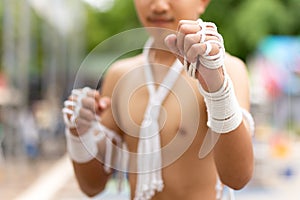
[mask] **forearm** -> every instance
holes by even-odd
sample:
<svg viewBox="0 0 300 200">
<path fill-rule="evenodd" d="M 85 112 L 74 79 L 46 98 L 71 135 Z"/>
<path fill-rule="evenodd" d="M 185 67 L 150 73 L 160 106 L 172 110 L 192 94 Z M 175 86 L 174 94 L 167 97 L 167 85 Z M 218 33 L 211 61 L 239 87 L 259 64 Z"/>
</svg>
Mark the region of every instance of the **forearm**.
<svg viewBox="0 0 300 200">
<path fill-rule="evenodd" d="M 215 77 L 219 77 L 218 79 L 214 79 L 215 83 L 213 84 L 207 84 L 211 87 L 209 88 L 202 81 L 202 85 L 200 77 L 198 77 L 199 82 L 201 85 L 199 89 L 204 96 L 208 109 L 209 120 L 208 124 L 213 132 L 218 131 L 212 134 L 220 134 L 216 145 L 214 149 L 216 165 L 221 181 L 225 184 L 234 189 L 240 189 L 248 183 L 252 175 L 253 169 L 253 155 L 251 139 L 251 134 L 253 127 L 251 126 L 252 118 L 250 119 L 245 116 L 250 114 L 242 108 L 241 108 L 237 99 L 235 93 L 231 79 L 225 71 L 224 76 L 222 71 L 213 70 L 215 71 L 208 71 L 212 76 L 212 73 L 216 73 Z M 208 69 L 204 68 L 202 74 L 205 74 Z M 244 115 L 246 120 L 242 120 Z M 222 87 L 221 84 L 225 79 Z M 204 81 L 208 82 L 209 80 Z"/>
<path fill-rule="evenodd" d="M 94 196 L 98 194 L 103 191 L 108 180 L 110 176 L 105 170 L 103 164 L 96 159 L 94 159 L 86 163 L 77 163 L 73 161 L 73 166 L 76 177 L 76 178 L 81 189 L 87 196 Z"/>
<path fill-rule="evenodd" d="M 85 194 L 89 196 L 93 196 L 97 194 L 102 191 L 105 187 L 109 174 L 104 168 L 103 164 L 102 164 L 105 153 L 105 148 L 101 148 L 101 146 L 105 145 L 105 142 L 101 142 L 98 146 L 92 132 L 88 132 L 81 136 L 78 135 L 76 129 L 72 129 L 69 132 L 67 128 L 66 130 L 67 150 L 71 160 L 72 160 L 74 171 L 78 182 L 81 189 Z"/>
<path fill-rule="evenodd" d="M 100 98 L 97 92 L 88 88 L 76 89 L 72 91 L 72 95 L 64 103 L 63 114 L 66 127 L 65 131 L 66 135 L 67 150 L 71 160 L 72 160 L 76 177 L 78 181 L 79 185 L 83 192 L 90 196 L 96 195 L 104 189 L 107 181 L 111 173 L 111 170 L 113 158 L 113 141 L 115 141 L 117 146 L 120 147 L 122 143 L 121 138 L 114 132 L 102 125 L 97 116 L 95 108 L 99 111 L 99 115 L 106 109 L 109 104 L 108 99 L 103 98 L 101 99 L 105 104 L 98 105 L 96 100 Z"/>
<path fill-rule="evenodd" d="M 254 164 L 253 152 L 252 147 L 251 139 L 251 135 L 246 127 L 246 123 L 247 122 L 243 121 L 238 128 L 234 130 L 229 133 L 220 135 L 217 143 L 214 148 L 214 156 L 216 165 L 221 181 L 226 185 L 234 189 L 240 189 L 246 185 L 249 181 L 252 176 Z"/>
<path fill-rule="evenodd" d="M 234 59 L 225 54 L 225 50 L 223 38 L 218 32 L 215 24 L 208 22 L 204 22 L 200 19 L 196 21 L 181 20 L 178 30 L 179 34 L 175 35 L 171 35 L 166 38 L 166 43 L 172 51 L 182 56 L 184 67 L 188 75 L 198 80 L 199 84 L 199 91 L 203 97 L 207 110 L 207 125 L 209 128 L 208 136 L 204 139 L 204 146 L 201 147 L 199 157 L 201 158 L 206 155 L 202 149 L 211 148 L 210 143 L 213 138 L 218 138 L 217 144 L 214 145 L 214 149 L 216 165 L 221 179 L 223 183 L 233 188 L 238 189 L 244 186 L 249 180 L 252 174 L 253 166 L 253 157 L 251 141 L 250 130 L 246 128 L 243 118 L 243 110 L 249 102 L 248 95 L 247 77 L 245 71 L 243 71 L 244 65 L 235 61 Z M 225 67 L 225 57 L 227 61 L 226 65 L 230 67 Z M 231 77 L 227 72 L 229 68 Z"/>
<path fill-rule="evenodd" d="M 67 140 L 67 144 L 68 152 L 72 161 L 75 174 L 76 178 L 81 189 L 86 195 L 90 196 L 94 196 L 104 190 L 106 183 L 110 175 L 106 169 L 105 169 L 103 164 L 105 156 L 105 140 L 99 141 L 97 145 L 95 141 L 89 145 L 82 136 L 80 139 L 83 145 L 83 149 L 80 148 L 81 144 L 78 148 L 78 144 L 76 144 L 77 138 L 73 138 L 75 143 L 75 147 L 71 148 L 73 145 L 70 136 L 66 131 Z M 80 155 L 85 157 L 85 151 L 93 156 L 87 158 L 83 160 L 77 157 Z M 76 137 L 80 137 L 75 129 L 71 129 L 70 134 Z M 79 149 L 82 149 L 78 152 L 75 151 L 76 154 L 72 153 L 74 148 Z M 93 152 L 94 151 L 92 147 L 94 144 L 96 149 L 97 147 L 97 151 Z M 94 140 L 96 138 L 90 138 Z M 88 134 L 90 133 L 85 133 Z"/>
</svg>

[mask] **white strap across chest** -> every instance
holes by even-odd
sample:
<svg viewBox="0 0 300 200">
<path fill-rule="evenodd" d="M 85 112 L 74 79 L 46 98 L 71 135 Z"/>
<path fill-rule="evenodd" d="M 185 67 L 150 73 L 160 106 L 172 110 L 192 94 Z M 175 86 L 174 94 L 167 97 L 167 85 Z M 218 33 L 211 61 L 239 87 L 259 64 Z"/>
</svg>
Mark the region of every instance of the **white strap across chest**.
<svg viewBox="0 0 300 200">
<path fill-rule="evenodd" d="M 152 73 L 151 66 L 148 59 L 149 53 L 149 49 L 152 45 L 152 41 L 150 38 L 145 45 L 143 54 L 145 59 L 144 69 L 149 95 L 149 99 L 148 103 L 140 129 L 139 141 L 138 146 L 138 161 L 137 166 L 138 172 L 136 189 L 135 196 L 134 200 L 147 200 L 152 198 L 156 191 L 160 191 L 164 188 L 161 170 L 162 166 L 161 150 L 161 146 L 158 120 L 160 113 L 161 106 L 163 102 L 169 93 L 180 74 L 183 68 L 183 66 L 178 59 L 176 60 L 169 70 L 163 81 L 157 90 L 155 88 L 155 84 Z"/>
</svg>

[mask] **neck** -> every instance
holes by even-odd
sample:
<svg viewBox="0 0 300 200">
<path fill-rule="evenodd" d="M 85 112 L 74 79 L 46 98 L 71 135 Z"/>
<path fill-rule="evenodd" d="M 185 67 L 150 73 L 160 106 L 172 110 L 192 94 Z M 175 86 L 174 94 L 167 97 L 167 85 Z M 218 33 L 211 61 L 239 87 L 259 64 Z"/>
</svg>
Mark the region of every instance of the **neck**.
<svg viewBox="0 0 300 200">
<path fill-rule="evenodd" d="M 176 58 L 176 56 L 172 53 L 170 51 L 166 46 L 164 43 L 164 41 L 161 41 L 155 40 L 149 53 L 149 61 L 155 63 L 161 64 L 167 66 L 171 66 L 174 62 Z"/>
<path fill-rule="evenodd" d="M 149 53 L 149 61 L 151 64 L 152 73 L 154 81 L 158 83 L 161 83 L 164 79 L 169 70 L 169 69 L 173 64 L 175 61 L 176 57 L 170 52 L 165 50 L 161 50 L 153 48 L 152 48 Z"/>
</svg>

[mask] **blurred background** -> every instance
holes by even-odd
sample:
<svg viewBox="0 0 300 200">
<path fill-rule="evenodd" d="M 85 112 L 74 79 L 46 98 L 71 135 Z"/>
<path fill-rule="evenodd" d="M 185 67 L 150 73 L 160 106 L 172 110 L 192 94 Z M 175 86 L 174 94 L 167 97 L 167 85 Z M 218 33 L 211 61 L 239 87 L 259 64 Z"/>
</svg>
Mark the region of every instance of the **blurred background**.
<svg viewBox="0 0 300 200">
<path fill-rule="evenodd" d="M 61 113 L 63 102 L 74 86 L 75 79 L 81 85 L 93 85 L 90 80 L 98 80 L 100 75 L 94 71 L 84 70 L 79 80 L 76 74 L 87 55 L 99 44 L 114 35 L 127 30 L 140 27 L 133 5 L 133 1 L 115 0 L 2 0 L 0 6 L 0 17 L 1 21 L 0 32 L 1 37 L 0 44 L 1 51 L 0 64 L 0 199 L 88 199 L 79 190 L 69 161 L 65 154 L 64 126 Z M 215 22 L 225 41 L 226 50 L 246 62 L 251 80 L 251 111 L 256 121 L 256 134 L 253 139 L 256 164 L 254 176 L 246 188 L 236 193 L 236 200 L 300 199 L 300 145 L 299 141 L 300 129 L 300 0 L 212 0 L 202 19 Z M 128 189 L 125 184 L 125 189 L 121 194 L 117 194 L 116 183 L 112 180 L 103 194 L 94 199 L 128 199 Z M 101 59 L 111 59 L 115 51 L 107 49 Z M 105 71 L 105 65 L 98 64 L 94 67 L 101 72 Z M 123 44 L 119 43 L 116 47 L 121 48 Z"/>
</svg>

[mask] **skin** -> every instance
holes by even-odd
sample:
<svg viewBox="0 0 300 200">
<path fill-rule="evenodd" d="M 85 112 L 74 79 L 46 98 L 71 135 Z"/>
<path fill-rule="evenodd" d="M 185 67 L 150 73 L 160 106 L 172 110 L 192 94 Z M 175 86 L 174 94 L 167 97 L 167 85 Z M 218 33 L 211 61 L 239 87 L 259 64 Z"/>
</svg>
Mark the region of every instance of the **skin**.
<svg viewBox="0 0 300 200">
<path fill-rule="evenodd" d="M 152 200 L 179 200 L 183 199 L 196 200 L 202 199 L 211 200 L 216 198 L 215 188 L 217 177 L 226 185 L 235 189 L 241 189 L 247 184 L 253 174 L 253 156 L 251 138 L 248 128 L 248 124 L 244 121 L 234 130 L 220 136 L 212 151 L 203 158 L 199 159 L 198 154 L 205 137 L 210 131 L 206 125 L 207 119 L 206 107 L 203 98 L 198 89 L 198 81 L 206 91 L 213 92 L 220 88 L 224 79 L 222 67 L 212 71 L 200 65 L 197 74 L 197 80 L 191 78 L 183 71 L 174 86 L 169 96 L 165 99 L 159 120 L 161 143 L 162 148 L 171 143 L 170 152 L 164 152 L 162 156 L 165 163 L 162 173 L 164 182 L 164 191 L 155 194 Z M 127 145 L 130 152 L 137 152 L 139 126 L 142 121 L 149 97 L 143 74 L 144 59 L 142 55 L 134 57 L 119 61 L 113 64 L 108 71 L 104 80 L 101 94 L 97 91 L 90 92 L 87 98 L 83 99 L 82 106 L 79 117 L 76 119 L 77 129 L 72 129 L 71 133 L 75 135 L 83 135 L 90 126 L 90 122 L 96 114 L 101 116 L 104 125 L 119 134 Z M 188 62 L 194 62 L 197 55 L 202 55 L 205 51 L 206 45 L 199 45 L 200 37 L 196 34 L 200 29 L 195 20 L 204 12 L 209 0 L 134 0 L 138 15 L 143 26 L 164 28 L 163 34 L 153 31 L 149 32 L 155 40 L 153 45 L 170 51 L 151 49 L 149 57 L 150 63 L 160 63 L 151 65 L 154 79 L 157 83 L 161 82 L 175 59 L 179 58 L 182 62 L 182 55 L 188 55 Z M 104 172 L 103 164 L 96 159 L 87 163 L 81 164 L 73 162 L 74 170 L 79 184 L 83 192 L 90 196 L 94 196 L 103 190 L 110 175 Z M 241 107 L 249 111 L 249 90 L 247 72 L 244 63 L 231 55 L 226 54 L 225 64 L 227 72 L 232 80 L 236 96 Z M 136 183 L 136 173 L 129 173 L 129 180 L 131 191 L 131 197 L 133 200 Z M 168 162 L 168 158 L 173 158 L 177 149 L 185 149 L 175 160 Z M 211 54 L 215 55 L 219 50 L 218 45 L 214 45 Z M 100 156 L 104 156 L 103 144 L 99 144 Z M 131 159 L 131 166 L 135 166 L 135 160 Z M 174 137 L 178 138 L 175 142 Z"/>
</svg>

